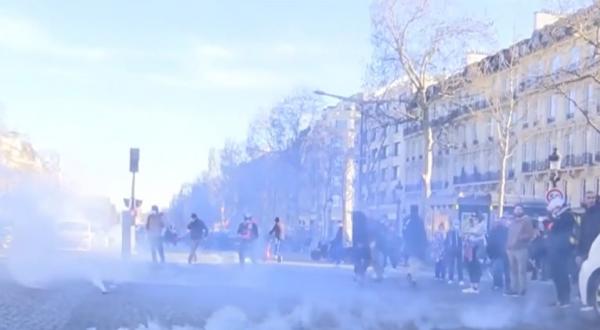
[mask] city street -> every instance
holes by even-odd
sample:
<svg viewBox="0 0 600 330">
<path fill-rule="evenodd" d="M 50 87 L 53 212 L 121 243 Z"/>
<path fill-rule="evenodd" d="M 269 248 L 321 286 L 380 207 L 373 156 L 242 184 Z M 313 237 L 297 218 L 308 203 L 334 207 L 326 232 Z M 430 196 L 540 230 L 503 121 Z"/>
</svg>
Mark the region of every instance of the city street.
<svg viewBox="0 0 600 330">
<path fill-rule="evenodd" d="M 409 288 L 402 271 L 392 271 L 383 283 L 369 282 L 362 287 L 353 282 L 351 268 L 304 262 L 277 264 L 249 264 L 245 268 L 229 263 L 229 257 L 225 256 L 226 264 L 214 262 L 190 266 L 182 263 L 153 266 L 137 259 L 127 263 L 102 261 L 101 269 L 108 293 L 104 294 L 89 280 L 58 276 L 47 286 L 36 289 L 23 287 L 13 280 L 2 259 L 0 290 L 0 330 L 87 329 L 146 329 L 157 329 L 179 326 L 190 329 L 394 329 L 597 329 L 598 324 L 592 313 L 579 313 L 577 303 L 571 309 L 559 310 L 547 307 L 553 296 L 553 286 L 548 283 L 534 283 L 527 298 L 508 298 L 491 291 L 488 283 L 484 283 L 481 295 L 462 295 L 458 286 L 434 281 L 424 274 L 419 275 L 417 288 Z"/>
</svg>

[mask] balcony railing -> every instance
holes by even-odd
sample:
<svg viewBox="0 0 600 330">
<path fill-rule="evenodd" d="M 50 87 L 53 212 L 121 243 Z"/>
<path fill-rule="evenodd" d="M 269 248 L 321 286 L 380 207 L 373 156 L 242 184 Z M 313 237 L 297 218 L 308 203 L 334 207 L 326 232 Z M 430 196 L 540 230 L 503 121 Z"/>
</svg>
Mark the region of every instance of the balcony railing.
<svg viewBox="0 0 600 330">
<path fill-rule="evenodd" d="M 487 172 L 481 173 L 463 174 L 458 176 L 453 176 L 453 183 L 458 185 L 463 184 L 490 182 L 498 181 L 500 178 L 500 171 L 491 171 Z M 508 177 L 510 178 L 514 177 L 514 171 L 512 171 L 512 174 L 508 173 Z"/>
<path fill-rule="evenodd" d="M 408 192 L 417 192 L 422 190 L 422 182 L 415 184 L 409 184 L 405 185 L 405 191 Z"/>
</svg>

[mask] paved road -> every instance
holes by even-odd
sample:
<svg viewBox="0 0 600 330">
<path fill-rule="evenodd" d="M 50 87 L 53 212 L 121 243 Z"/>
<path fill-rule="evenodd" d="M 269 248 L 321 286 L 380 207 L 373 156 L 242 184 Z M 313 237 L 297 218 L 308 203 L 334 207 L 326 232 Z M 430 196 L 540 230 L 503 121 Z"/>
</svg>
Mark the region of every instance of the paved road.
<svg viewBox="0 0 600 330">
<path fill-rule="evenodd" d="M 535 284 L 526 298 L 506 298 L 492 292 L 486 286 L 480 295 L 466 296 L 460 293 L 460 288 L 421 277 L 417 289 L 409 288 L 402 273 L 391 274 L 383 283 L 368 282 L 364 287 L 355 284 L 348 268 L 304 263 L 246 265 L 245 269 L 230 263 L 217 263 L 197 265 L 172 264 L 157 267 L 136 261 L 125 264 L 103 260 L 98 273 L 113 287 L 108 294 L 101 294 L 99 289 L 89 281 L 71 276 L 54 276 L 53 281 L 38 289 L 28 288 L 16 283 L 2 262 L 0 262 L 0 330 L 91 329 L 111 329 L 127 328 L 136 329 L 149 322 L 157 325 L 156 329 L 176 325 L 208 330 L 275 329 L 407 329 L 415 330 L 450 329 L 561 329 L 599 329 L 600 325 L 591 314 L 582 314 L 577 309 L 557 310 L 546 306 L 554 295 L 550 284 Z M 81 263 L 94 264 L 89 259 Z"/>
</svg>

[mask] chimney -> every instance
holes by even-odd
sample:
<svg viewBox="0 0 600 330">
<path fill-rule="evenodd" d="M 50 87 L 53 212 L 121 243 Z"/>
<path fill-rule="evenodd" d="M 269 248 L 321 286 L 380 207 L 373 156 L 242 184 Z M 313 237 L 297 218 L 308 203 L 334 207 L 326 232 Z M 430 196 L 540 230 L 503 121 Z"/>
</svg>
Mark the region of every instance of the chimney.
<svg viewBox="0 0 600 330">
<path fill-rule="evenodd" d="M 558 21 L 561 17 L 558 15 L 545 11 L 538 11 L 534 13 L 534 31 L 540 30 L 541 29 L 548 25 L 552 24 Z"/>
<path fill-rule="evenodd" d="M 471 51 L 466 54 L 466 64 L 467 66 L 478 62 L 482 60 L 488 55 L 480 52 L 475 52 Z"/>
</svg>

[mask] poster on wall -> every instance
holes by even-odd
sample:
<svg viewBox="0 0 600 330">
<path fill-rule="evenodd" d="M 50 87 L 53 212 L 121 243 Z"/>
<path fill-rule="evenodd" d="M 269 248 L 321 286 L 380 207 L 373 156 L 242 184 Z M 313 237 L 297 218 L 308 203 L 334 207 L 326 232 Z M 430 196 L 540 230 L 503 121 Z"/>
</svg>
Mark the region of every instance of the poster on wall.
<svg viewBox="0 0 600 330">
<path fill-rule="evenodd" d="M 469 225 L 470 221 L 473 217 L 474 220 L 478 217 L 483 220 L 483 221 L 486 225 L 485 226 L 485 232 L 487 233 L 489 221 L 489 214 L 487 213 L 475 212 L 467 211 L 463 211 L 460 215 L 460 227 L 461 233 L 465 233 Z"/>
</svg>

